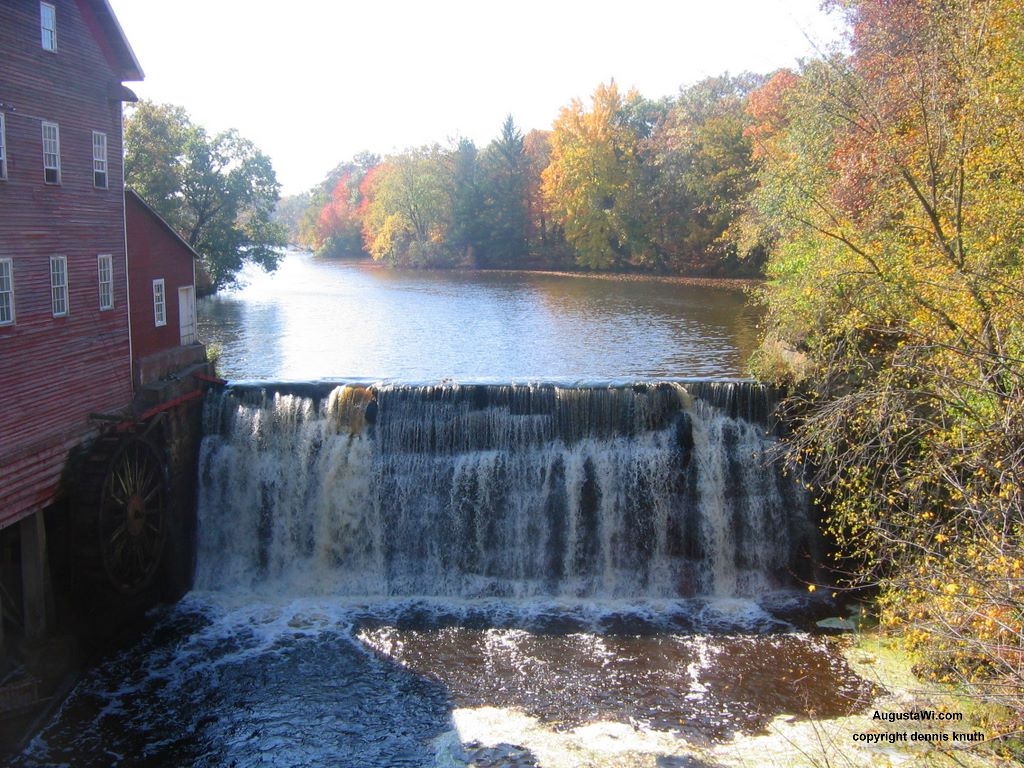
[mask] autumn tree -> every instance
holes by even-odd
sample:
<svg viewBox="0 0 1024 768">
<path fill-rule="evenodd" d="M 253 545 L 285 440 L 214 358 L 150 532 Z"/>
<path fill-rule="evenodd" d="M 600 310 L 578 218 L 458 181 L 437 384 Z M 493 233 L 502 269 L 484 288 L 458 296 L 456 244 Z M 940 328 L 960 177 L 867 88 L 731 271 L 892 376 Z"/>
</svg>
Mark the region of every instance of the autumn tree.
<svg viewBox="0 0 1024 768">
<path fill-rule="evenodd" d="M 449 266 L 456 260 L 447 238 L 451 227 L 453 179 L 450 154 L 436 144 L 409 150 L 387 158 L 367 176 L 361 188 L 365 201 L 362 213 L 364 242 L 366 249 L 374 259 L 396 266 Z"/>
<path fill-rule="evenodd" d="M 472 141 L 463 138 L 447 149 L 436 145 L 408 151 L 387 159 L 366 188 L 365 199 L 359 210 L 366 246 L 375 258 L 388 263 L 432 267 L 469 266 L 482 267 L 521 266 L 526 250 L 526 195 L 528 166 L 523 138 L 508 117 L 498 138 L 481 153 Z"/>
<path fill-rule="evenodd" d="M 564 230 L 550 210 L 544 195 L 543 171 L 550 164 L 551 148 L 550 142 L 551 132 L 534 129 L 523 138 L 523 149 L 526 165 L 526 241 L 527 257 L 531 265 L 544 267 L 567 268 L 574 264 L 574 257 L 571 247 L 566 240 Z"/>
<path fill-rule="evenodd" d="M 245 263 L 254 263 L 270 271 L 276 267 L 285 238 L 282 228 L 272 220 L 280 189 L 270 159 L 234 129 L 210 136 L 204 128 L 194 125 L 183 108 L 144 101 L 134 106 L 125 119 L 125 179 L 200 255 L 209 290 L 214 291 L 231 284 Z"/>
<path fill-rule="evenodd" d="M 739 254 L 734 239 L 725 236 L 738 217 L 753 186 L 752 142 L 746 132 L 752 120 L 746 110 L 748 95 L 764 78 L 749 74 L 736 77 L 726 75 L 707 79 L 682 90 L 645 145 L 645 160 L 650 169 L 647 189 L 647 226 L 660 263 L 675 272 L 696 273 L 720 273 L 728 268 L 735 271 Z M 747 271 L 756 273 L 761 264 L 749 257 L 745 263 Z"/>
<path fill-rule="evenodd" d="M 642 261 L 649 255 L 650 245 L 645 239 L 640 216 L 641 190 L 640 142 L 649 128 L 643 120 L 642 99 L 635 90 L 623 97 L 613 80 L 609 85 L 601 84 L 594 92 L 589 110 L 578 100 L 563 108 L 554 124 L 550 139 L 550 161 L 542 174 L 544 198 L 553 218 L 563 229 L 567 240 L 575 250 L 578 264 L 586 268 L 604 270 L 623 267 L 633 261 Z"/>
<path fill-rule="evenodd" d="M 335 258 L 359 258 L 365 256 L 362 237 L 362 219 L 359 212 L 360 202 L 359 187 L 362 177 L 348 172 L 338 180 L 327 203 L 319 210 L 314 229 L 315 237 L 313 241 L 317 254 Z"/>
<path fill-rule="evenodd" d="M 302 243 L 320 255 L 337 258 L 363 258 L 368 256 L 363 243 L 363 225 L 362 216 L 364 201 L 361 187 L 366 176 L 380 161 L 376 155 L 364 152 L 357 155 L 351 160 L 340 164 L 332 170 L 318 188 L 313 191 L 312 198 L 301 223 Z"/>
<path fill-rule="evenodd" d="M 764 164 L 752 199 L 776 246 L 768 267 L 769 334 L 757 364 L 762 373 L 803 378 L 801 396 L 790 402 L 800 426 L 793 441 L 794 454 L 810 466 L 830 517 L 829 532 L 858 567 L 863 579 L 881 584 L 884 615 L 928 651 L 936 677 L 968 681 L 1024 716 L 1024 628 L 1024 341 L 1021 248 L 1024 243 L 1024 102 L 1021 97 L 1024 9 L 1014 0 L 907 0 L 852 0 L 840 3 L 852 25 L 851 54 L 809 64 L 795 82 L 782 83 L 752 135 Z"/>
</svg>

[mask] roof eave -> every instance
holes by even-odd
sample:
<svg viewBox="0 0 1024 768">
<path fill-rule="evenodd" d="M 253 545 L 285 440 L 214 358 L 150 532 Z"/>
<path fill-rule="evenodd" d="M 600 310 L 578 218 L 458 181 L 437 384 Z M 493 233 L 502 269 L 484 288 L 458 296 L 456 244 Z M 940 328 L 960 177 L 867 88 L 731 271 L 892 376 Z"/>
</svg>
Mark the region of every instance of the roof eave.
<svg viewBox="0 0 1024 768">
<path fill-rule="evenodd" d="M 179 243 L 180 246 L 192 256 L 194 262 L 202 258 L 175 229 L 137 192 L 133 189 L 126 186 L 124 189 L 125 196 L 134 200 L 140 207 L 145 212 L 175 240 Z"/>
<path fill-rule="evenodd" d="M 94 12 L 103 29 L 102 30 L 117 60 L 118 74 L 122 81 L 138 82 L 144 80 L 145 75 L 137 58 L 108 0 L 87 0 Z"/>
</svg>

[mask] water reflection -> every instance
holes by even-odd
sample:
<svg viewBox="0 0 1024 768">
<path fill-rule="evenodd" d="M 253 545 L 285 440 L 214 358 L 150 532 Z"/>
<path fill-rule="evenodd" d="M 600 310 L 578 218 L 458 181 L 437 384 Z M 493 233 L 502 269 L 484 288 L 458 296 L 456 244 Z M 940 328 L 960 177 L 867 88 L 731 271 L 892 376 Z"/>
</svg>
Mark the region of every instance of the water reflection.
<svg viewBox="0 0 1024 768">
<path fill-rule="evenodd" d="M 240 301 L 234 298 L 215 297 L 201 300 L 200 337 L 207 343 L 216 343 L 226 350 L 225 360 L 231 360 L 231 370 L 267 370 L 282 369 L 284 365 L 282 342 L 279 332 L 282 325 L 282 307 L 275 303 L 253 302 Z"/>
<path fill-rule="evenodd" d="M 497 707 L 522 711 L 560 729 L 577 728 L 596 721 L 622 722 L 660 731 L 683 731 L 719 740 L 731 738 L 738 732 L 759 732 L 778 714 L 826 717 L 846 716 L 869 702 L 873 686 L 853 675 L 828 640 L 800 634 L 756 635 L 683 635 L 666 633 L 603 635 L 586 632 L 567 634 L 530 632 L 516 629 L 479 629 L 452 627 L 439 630 L 413 630 L 384 627 L 360 632 L 359 639 L 380 654 L 429 679 L 440 680 L 458 707 Z"/>
<path fill-rule="evenodd" d="M 247 273 L 245 288 L 200 301 L 200 325 L 204 340 L 222 346 L 221 373 L 230 378 L 351 378 L 421 380 L 493 380 L 742 376 L 744 363 L 756 342 L 756 316 L 742 291 L 710 288 L 654 279 L 616 279 L 536 273 L 492 272 L 413 272 L 321 260 L 302 252 L 289 252 L 276 274 Z"/>
</svg>

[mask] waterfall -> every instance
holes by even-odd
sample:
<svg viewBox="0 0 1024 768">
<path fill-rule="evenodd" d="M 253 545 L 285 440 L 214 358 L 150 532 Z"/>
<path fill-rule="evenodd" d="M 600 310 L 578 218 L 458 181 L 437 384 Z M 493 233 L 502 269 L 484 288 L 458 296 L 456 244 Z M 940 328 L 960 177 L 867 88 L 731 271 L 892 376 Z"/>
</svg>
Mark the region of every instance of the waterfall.
<svg viewBox="0 0 1024 768">
<path fill-rule="evenodd" d="M 237 385 L 209 396 L 200 464 L 198 588 L 213 590 L 268 588 L 302 594 L 474 597 L 656 598 L 753 596 L 794 584 L 794 574 L 807 573 L 815 536 L 803 491 L 772 462 L 772 395 L 768 388 L 748 382 L 678 382 L 621 384 L 259 385 Z"/>
</svg>

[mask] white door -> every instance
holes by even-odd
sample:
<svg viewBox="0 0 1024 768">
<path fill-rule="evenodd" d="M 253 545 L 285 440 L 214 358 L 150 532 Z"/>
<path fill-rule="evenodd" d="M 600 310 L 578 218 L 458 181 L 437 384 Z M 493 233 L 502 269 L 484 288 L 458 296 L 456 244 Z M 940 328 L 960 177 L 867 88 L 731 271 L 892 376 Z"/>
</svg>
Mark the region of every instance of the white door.
<svg viewBox="0 0 1024 768">
<path fill-rule="evenodd" d="M 187 286 L 178 288 L 179 302 L 179 314 L 181 346 L 197 343 L 196 312 L 194 286 Z"/>
</svg>

